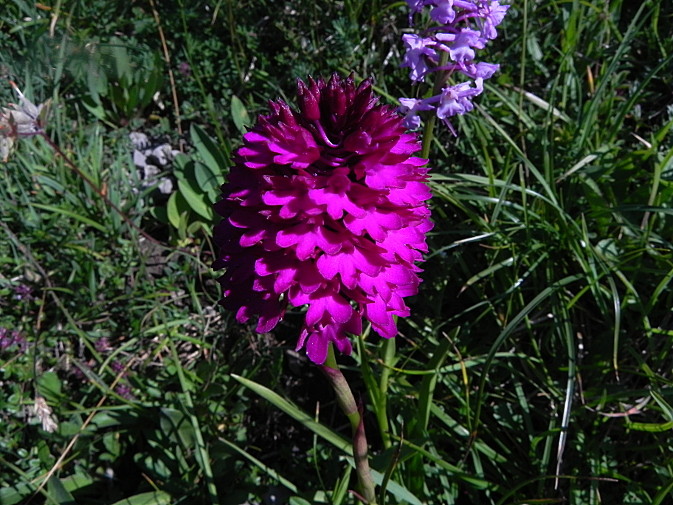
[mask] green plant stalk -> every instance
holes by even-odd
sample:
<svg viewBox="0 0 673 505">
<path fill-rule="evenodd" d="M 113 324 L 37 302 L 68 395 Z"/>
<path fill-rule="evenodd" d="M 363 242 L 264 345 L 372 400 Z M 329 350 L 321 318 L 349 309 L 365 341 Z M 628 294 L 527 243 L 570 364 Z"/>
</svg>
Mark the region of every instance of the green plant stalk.
<svg viewBox="0 0 673 505">
<path fill-rule="evenodd" d="M 396 351 L 395 338 L 384 340 L 383 347 L 383 356 L 384 366 L 381 372 L 379 384 L 379 404 L 377 407 L 377 419 L 384 449 L 387 449 L 391 447 L 390 427 L 387 414 L 387 394 L 389 383 L 390 375 L 396 362 Z"/>
<path fill-rule="evenodd" d="M 364 427 L 364 422 L 361 409 L 357 404 L 350 388 L 337 363 L 333 349 L 330 343 L 326 362 L 319 367 L 332 386 L 336 394 L 338 404 L 348 419 L 351 425 L 353 441 L 353 451 L 360 492 L 365 502 L 369 505 L 376 505 L 376 500 L 373 481 L 369 467 L 367 442 Z"/>
<path fill-rule="evenodd" d="M 430 148 L 434 135 L 434 130 L 437 118 L 436 114 L 432 114 L 426 122 L 423 133 L 421 158 L 429 159 Z M 448 76 L 446 71 L 439 71 L 433 84 L 433 96 L 438 94 L 442 91 L 442 86 L 446 83 Z M 440 67 L 445 66 L 448 62 L 449 54 L 446 52 L 442 52 L 438 65 Z"/>
</svg>

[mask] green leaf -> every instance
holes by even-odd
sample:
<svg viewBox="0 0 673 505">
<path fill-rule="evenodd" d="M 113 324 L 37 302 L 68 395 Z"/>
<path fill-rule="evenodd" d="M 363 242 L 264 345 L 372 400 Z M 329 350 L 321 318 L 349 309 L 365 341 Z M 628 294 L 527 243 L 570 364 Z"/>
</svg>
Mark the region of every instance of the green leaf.
<svg viewBox="0 0 673 505">
<path fill-rule="evenodd" d="M 21 502 L 36 491 L 33 486 L 23 483 L 17 483 L 10 487 L 4 487 L 0 489 L 0 504 L 5 505 L 13 505 Z"/>
<path fill-rule="evenodd" d="M 196 446 L 194 429 L 189 419 L 185 414 L 178 410 L 170 408 L 162 408 L 160 423 L 162 430 L 173 440 L 182 444 L 185 448 Z"/>
<path fill-rule="evenodd" d="M 38 392 L 47 400 L 56 402 L 59 401 L 62 395 L 62 385 L 61 381 L 56 373 L 51 371 L 48 371 L 37 377 Z"/>
<path fill-rule="evenodd" d="M 221 175 L 215 174 L 203 163 L 199 162 L 195 162 L 193 168 L 193 172 L 197 187 L 207 195 L 208 203 L 212 205 L 216 202 L 219 195 L 219 188 L 224 181 L 224 179 Z"/>
<path fill-rule="evenodd" d="M 304 412 L 297 406 L 264 386 L 237 375 L 231 374 L 232 377 L 243 385 L 259 395 L 318 435 L 338 448 L 352 456 L 352 447 L 349 441 L 348 441 L 329 428 L 315 421 L 313 417 Z"/>
<path fill-rule="evenodd" d="M 652 501 L 652 505 L 661 505 L 666 499 L 670 499 L 673 488 L 673 480 L 666 485 L 662 487 Z"/>
<path fill-rule="evenodd" d="M 178 191 L 171 194 L 167 203 L 166 210 L 168 219 L 171 225 L 178 229 L 186 227 L 186 217 L 189 212 L 190 208 L 181 192 Z"/>
<path fill-rule="evenodd" d="M 631 422 L 627 416 L 626 421 L 626 426 L 630 429 L 636 431 L 656 433 L 673 430 L 673 421 L 662 423 L 653 423 L 635 422 Z"/>
<path fill-rule="evenodd" d="M 152 492 L 147 492 L 135 495 L 120 501 L 115 502 L 113 505 L 168 505 L 171 503 L 172 499 L 169 494 L 162 491 L 154 491 Z"/>
<path fill-rule="evenodd" d="M 173 171 L 174 175 L 178 178 L 186 178 L 186 168 L 189 164 L 194 162 L 190 156 L 183 153 L 177 153 L 173 160 Z"/>
<path fill-rule="evenodd" d="M 241 134 L 245 134 L 247 131 L 246 125 L 250 125 L 251 123 L 249 115 L 243 103 L 236 95 L 232 95 L 231 104 L 231 115 L 235 125 Z"/>
<path fill-rule="evenodd" d="M 207 220 L 212 220 L 214 216 L 212 208 L 206 200 L 206 196 L 205 193 L 200 193 L 195 190 L 189 182 L 181 179 L 178 179 L 178 187 L 181 194 L 191 209 L 192 210 Z"/>
<path fill-rule="evenodd" d="M 47 491 L 48 495 L 47 502 L 55 503 L 61 505 L 75 505 L 76 503 L 74 498 L 65 488 L 60 479 L 53 475 L 49 480 L 47 486 Z"/>
<path fill-rule="evenodd" d="M 332 501 L 333 505 L 341 505 L 344 501 L 347 496 L 351 473 L 353 468 L 347 465 L 346 470 L 342 476 L 338 479 L 335 485 L 334 490 L 332 494 Z"/>
<path fill-rule="evenodd" d="M 175 192 L 170 195 L 170 196 L 166 206 L 166 213 L 169 223 L 175 228 L 179 228 L 180 216 L 177 206 L 177 193 Z"/>
<path fill-rule="evenodd" d="M 54 206 L 36 203 L 30 203 L 31 206 L 42 209 L 47 211 L 64 215 L 70 217 L 74 219 L 90 226 L 104 233 L 108 232 L 107 228 L 101 224 L 85 216 L 81 215 L 69 210 Z"/>
<path fill-rule="evenodd" d="M 305 499 L 297 496 L 294 496 L 289 499 L 289 504 L 292 505 L 310 505 L 312 504 Z"/>
<path fill-rule="evenodd" d="M 215 176 L 225 170 L 230 165 L 228 158 L 221 149 L 206 133 L 202 128 L 195 124 L 192 124 L 190 131 L 191 140 L 203 162 L 211 172 Z"/>
<path fill-rule="evenodd" d="M 168 217 L 167 210 L 166 206 L 155 206 L 150 209 L 150 214 L 161 223 L 168 224 L 169 222 Z"/>
<path fill-rule="evenodd" d="M 116 75 L 117 79 L 121 80 L 131 75 L 131 66 L 129 56 L 126 47 L 121 39 L 113 38 L 110 40 L 111 48 L 111 52 L 114 62 Z"/>
</svg>

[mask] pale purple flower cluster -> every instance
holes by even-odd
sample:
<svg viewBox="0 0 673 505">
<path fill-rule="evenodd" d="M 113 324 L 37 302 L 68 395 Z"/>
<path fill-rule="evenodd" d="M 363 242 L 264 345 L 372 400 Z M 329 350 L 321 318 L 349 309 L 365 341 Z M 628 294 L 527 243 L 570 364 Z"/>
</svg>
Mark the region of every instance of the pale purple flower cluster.
<svg viewBox="0 0 673 505">
<path fill-rule="evenodd" d="M 109 364 L 109 368 L 115 374 L 121 376 L 117 384 L 114 389 L 115 393 L 127 400 L 135 398 L 132 388 L 128 381 L 130 374 L 128 367 L 122 362 L 118 360 L 112 360 Z M 97 366 L 97 362 L 92 358 L 80 362 L 80 365 L 73 367 L 68 370 L 72 377 L 80 381 L 84 381 L 88 380 L 87 375 L 83 372 L 82 368 L 87 369 L 92 369 Z M 94 349 L 102 355 L 106 355 L 114 350 L 114 344 L 106 337 L 100 337 L 94 343 Z"/>
<path fill-rule="evenodd" d="M 4 327 L 0 327 L 0 351 L 12 348 L 13 350 L 17 350 L 24 351 L 27 347 L 27 343 L 26 339 L 22 336 L 20 332 L 16 330 L 11 330 Z"/>
<path fill-rule="evenodd" d="M 409 129 L 419 128 L 421 123 L 420 112 L 433 111 L 455 135 L 455 131 L 448 119 L 453 116 L 465 114 L 473 109 L 472 98 L 482 93 L 484 80 L 490 78 L 498 69 L 500 65 L 475 61 L 476 50 L 484 48 L 487 42 L 497 37 L 497 29 L 510 5 L 500 5 L 500 0 L 407 0 L 410 10 L 410 23 L 415 15 L 428 6 L 430 18 L 440 25 L 429 27 L 422 35 L 410 33 L 402 36 L 406 51 L 402 66 L 410 68 L 410 80 L 421 83 L 431 72 L 440 72 L 445 85 L 439 94 L 426 98 L 401 98 L 399 111 L 405 115 L 404 124 Z M 449 56 L 446 64 L 440 64 L 442 52 Z M 449 80 L 455 82 L 456 75 L 461 76 L 460 82 L 450 85 Z"/>
<path fill-rule="evenodd" d="M 14 298 L 19 301 L 24 300 L 28 301 L 34 299 L 34 297 L 32 293 L 32 289 L 28 286 L 24 284 L 20 284 L 13 287 L 14 293 Z"/>
</svg>

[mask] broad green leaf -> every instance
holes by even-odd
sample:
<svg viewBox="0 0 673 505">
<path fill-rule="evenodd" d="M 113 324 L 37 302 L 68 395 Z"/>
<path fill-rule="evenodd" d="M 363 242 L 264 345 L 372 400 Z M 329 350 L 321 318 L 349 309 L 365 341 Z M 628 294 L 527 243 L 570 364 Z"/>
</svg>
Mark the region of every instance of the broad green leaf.
<svg viewBox="0 0 673 505">
<path fill-rule="evenodd" d="M 38 376 L 37 379 L 38 390 L 40 394 L 50 401 L 59 401 L 62 395 L 62 385 L 61 381 L 56 373 L 52 371 L 48 371 Z"/>
<path fill-rule="evenodd" d="M 232 95 L 231 104 L 231 115 L 235 125 L 241 134 L 245 134 L 247 131 L 246 125 L 250 125 L 251 123 L 249 115 L 243 103 L 236 95 Z"/>
<path fill-rule="evenodd" d="M 174 191 L 170 196 L 166 206 L 166 212 L 169 223 L 175 228 L 178 228 L 180 223 L 180 214 L 177 205 L 177 201 L 178 193 Z"/>
<path fill-rule="evenodd" d="M 49 480 L 47 484 L 47 495 L 48 493 L 47 503 L 55 503 L 59 505 L 75 505 L 76 503 L 74 497 L 65 488 L 59 478 L 54 475 Z"/>
<path fill-rule="evenodd" d="M 229 165 L 229 160 L 222 150 L 206 133 L 202 128 L 195 124 L 192 124 L 190 131 L 191 140 L 202 160 L 211 172 L 215 175 L 222 173 Z"/>
<path fill-rule="evenodd" d="M 211 204 L 215 203 L 219 194 L 219 188 L 224 181 L 224 179 L 221 175 L 215 174 L 203 163 L 199 162 L 195 162 L 193 168 L 193 173 L 196 184 L 199 189 L 206 194 L 209 202 Z"/>
<path fill-rule="evenodd" d="M 312 504 L 303 498 L 296 496 L 294 496 L 289 499 L 289 504 L 292 505 L 310 505 Z"/>
<path fill-rule="evenodd" d="M 178 178 L 182 178 L 186 177 L 186 168 L 188 164 L 194 162 L 190 156 L 183 153 L 177 153 L 173 160 L 173 171 L 174 175 Z"/>
<path fill-rule="evenodd" d="M 116 77 L 121 80 L 126 77 L 131 75 L 131 65 L 127 49 L 122 40 L 117 38 L 111 38 L 110 43 L 111 53 L 113 57 L 115 66 Z"/>
<path fill-rule="evenodd" d="M 207 202 L 205 193 L 201 192 L 200 193 L 195 190 L 190 183 L 184 180 L 178 180 L 178 187 L 182 195 L 191 209 L 192 210 L 207 220 L 212 220 L 214 216 L 212 208 Z"/>
<path fill-rule="evenodd" d="M 189 419 L 185 414 L 178 410 L 170 408 L 162 408 L 161 413 L 160 424 L 163 431 L 173 440 L 180 443 L 187 448 L 195 446 L 195 438 L 194 429 Z"/>
<path fill-rule="evenodd" d="M 198 187 L 203 189 L 217 184 L 215 175 L 211 171 L 208 166 L 201 162 L 195 162 L 192 168 L 194 178 Z"/>
</svg>

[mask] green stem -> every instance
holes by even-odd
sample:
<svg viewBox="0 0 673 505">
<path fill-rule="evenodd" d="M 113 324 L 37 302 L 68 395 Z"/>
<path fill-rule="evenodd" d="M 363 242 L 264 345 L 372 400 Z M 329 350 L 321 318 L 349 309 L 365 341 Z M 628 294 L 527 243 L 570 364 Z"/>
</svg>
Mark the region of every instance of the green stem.
<svg viewBox="0 0 673 505">
<path fill-rule="evenodd" d="M 382 369 L 379 384 L 379 394 L 378 396 L 380 401 L 377 410 L 377 418 L 382 439 L 384 449 L 391 448 L 391 438 L 389 429 L 389 425 L 387 413 L 387 392 L 389 384 L 390 375 L 396 360 L 396 351 L 395 338 L 384 340 L 383 347 L 383 359 L 384 365 Z"/>
<path fill-rule="evenodd" d="M 434 135 L 434 130 L 437 118 L 435 113 L 428 118 L 425 124 L 423 135 L 421 157 L 427 159 L 429 158 L 430 148 Z M 432 96 L 437 95 L 441 93 L 442 89 L 448 78 L 448 75 L 446 71 L 441 71 L 436 73 L 436 76 L 433 87 Z M 440 59 L 438 64 L 439 68 L 447 64 L 449 56 L 448 52 L 441 52 Z"/>
<path fill-rule="evenodd" d="M 324 365 L 320 366 L 321 370 L 332 386 L 336 394 L 338 404 L 348 419 L 351 425 L 353 441 L 353 451 L 360 492 L 368 505 L 376 505 L 375 488 L 369 467 L 367 442 L 364 427 L 364 422 L 361 409 L 356 402 L 349 386 L 338 366 L 333 349 L 330 343 L 327 358 Z"/>
</svg>

